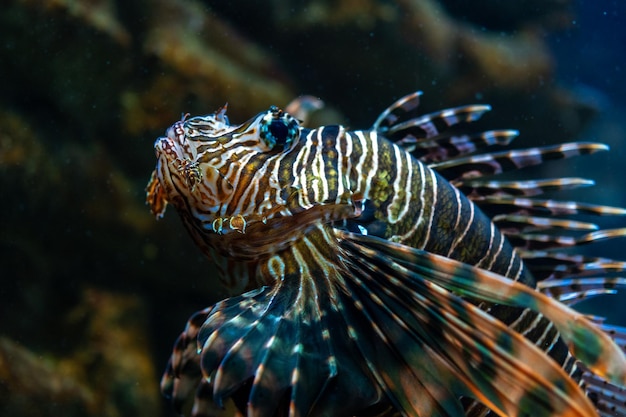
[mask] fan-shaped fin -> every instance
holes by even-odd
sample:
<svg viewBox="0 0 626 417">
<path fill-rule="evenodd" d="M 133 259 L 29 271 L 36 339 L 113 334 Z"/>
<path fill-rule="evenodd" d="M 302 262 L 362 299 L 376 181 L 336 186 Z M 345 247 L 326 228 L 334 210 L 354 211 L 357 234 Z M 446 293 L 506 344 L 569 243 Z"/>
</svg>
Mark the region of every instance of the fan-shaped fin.
<svg viewBox="0 0 626 417">
<path fill-rule="evenodd" d="M 298 293 L 297 286 L 280 284 L 272 288 L 266 287 L 243 296 L 228 299 L 228 304 L 218 305 L 213 313 L 218 319 L 208 318 L 203 328 L 204 335 L 199 340 L 202 345 L 202 364 L 204 375 L 216 375 L 212 378 L 214 399 L 218 405 L 252 378 L 248 400 L 248 416 L 272 416 L 279 406 L 288 407 L 290 402 L 294 415 L 305 415 L 323 390 L 329 379 L 336 374 L 328 360 L 332 355 L 328 338 L 324 336 L 324 328 L 319 320 L 309 320 L 305 317 L 307 312 L 292 308 Z M 299 379 L 296 375 L 306 371 L 306 378 Z M 290 389 L 294 394 L 290 400 L 287 394 Z M 242 306 L 239 310 L 233 306 Z"/>
<path fill-rule="evenodd" d="M 382 293 L 376 276 L 385 280 L 389 276 L 379 275 L 380 271 L 369 273 L 354 264 L 355 277 L 367 280 L 354 282 L 358 285 L 352 293 L 363 300 L 362 309 L 369 312 L 373 323 L 380 323 L 378 337 L 399 356 L 399 364 L 387 358 L 385 367 L 377 366 L 388 395 L 396 400 L 396 405 L 408 415 L 430 415 L 423 413 L 433 412 L 446 414 L 445 409 L 461 410 L 458 401 L 459 394 L 478 396 L 482 400 L 501 412 L 506 408 L 511 409 L 511 402 L 500 394 L 489 382 L 485 381 L 484 369 L 469 370 L 472 377 L 467 376 L 468 369 L 459 370 L 452 358 L 459 359 L 456 351 L 458 347 L 450 346 L 442 331 L 450 324 L 440 322 L 442 317 L 437 317 L 437 308 L 424 308 L 423 302 L 418 303 L 420 314 L 416 317 L 401 300 L 396 300 L 389 288 Z M 433 364 L 444 364 L 448 369 L 436 372 L 432 381 L 419 375 L 417 384 L 411 375 L 406 387 L 398 383 L 402 375 L 409 373 L 412 368 L 419 369 L 420 364 L 431 362 L 431 370 Z M 445 390 L 436 397 L 430 393 L 443 383 Z M 440 395 L 456 387 L 457 394 Z M 449 375 L 457 378 L 452 380 Z"/>
<path fill-rule="evenodd" d="M 212 391 L 202 379 L 199 354 L 197 344 L 197 336 L 203 323 L 211 312 L 212 308 L 208 308 L 194 314 L 189 320 L 184 330 L 175 343 L 173 351 L 161 381 L 161 391 L 166 397 L 171 399 L 174 407 L 178 413 L 182 413 L 185 404 L 195 390 L 194 404 L 192 410 L 192 416 L 203 415 L 217 415 L 219 408 L 212 400 Z"/>
<path fill-rule="evenodd" d="M 438 264 L 429 263 L 429 267 L 438 270 L 424 275 L 405 268 L 395 261 L 407 261 L 404 257 L 388 256 L 400 247 L 408 251 L 413 250 L 400 244 L 388 247 L 389 251 L 381 254 L 379 244 L 389 243 L 385 240 L 360 236 L 338 231 L 342 249 L 350 253 L 346 264 L 353 274 L 350 283 L 357 284 L 353 292 L 363 301 L 363 309 L 370 312 L 375 323 L 385 323 L 381 327 L 385 339 L 397 347 L 398 351 L 405 352 L 415 347 L 426 346 L 442 358 L 458 379 L 472 395 L 502 416 L 529 414 L 594 416 L 595 411 L 574 382 L 555 362 L 521 335 L 511 330 L 498 320 L 450 292 L 430 281 L 431 276 L 444 275 L 455 272 L 448 268 L 438 269 Z M 388 389 L 394 392 L 393 380 L 385 380 Z M 407 335 L 412 343 L 406 343 Z M 504 281 L 513 281 L 497 276 Z"/>
<path fill-rule="evenodd" d="M 227 398 L 250 379 L 253 378 L 255 373 L 264 353 L 268 347 L 265 332 L 272 334 L 276 332 L 273 319 L 263 320 L 263 317 L 259 317 L 251 322 L 247 329 L 243 330 L 242 334 L 223 357 L 218 367 L 213 380 L 215 388 L 213 393 L 216 403 L 222 404 L 224 398 Z"/>
<path fill-rule="evenodd" d="M 424 340 L 415 337 L 390 307 L 379 302 L 372 304 L 372 300 L 376 299 L 371 290 L 360 278 L 344 283 L 348 288 L 349 293 L 342 293 L 342 312 L 347 324 L 349 337 L 358 347 L 369 369 L 396 408 L 403 411 L 406 415 L 442 417 L 463 416 L 463 411 L 458 400 L 459 395 L 470 395 L 469 390 L 459 383 L 460 379 L 455 373 L 427 344 L 436 345 L 436 338 L 432 338 L 426 333 L 422 333 Z M 359 273 L 369 274 L 361 270 Z"/>
<path fill-rule="evenodd" d="M 415 334 L 411 334 L 407 326 L 396 314 L 393 303 L 388 309 L 382 309 L 369 298 L 366 292 L 361 294 L 364 301 L 363 308 L 372 311 L 371 318 L 380 324 L 378 337 L 374 343 L 370 340 L 361 340 L 359 345 L 373 362 L 387 394 L 398 409 L 403 411 L 405 415 L 428 416 L 463 416 L 463 410 L 458 399 L 460 395 L 471 395 L 471 391 L 466 386 L 471 384 L 468 379 L 453 369 L 444 359 L 428 346 L 417 340 Z M 439 343 L 436 338 L 428 342 L 437 347 Z M 367 291 L 367 286 L 362 286 L 363 290 Z"/>
<path fill-rule="evenodd" d="M 215 375 L 223 359 L 240 340 L 244 336 L 248 334 L 253 327 L 260 324 L 257 319 L 260 315 L 264 319 L 261 325 L 265 327 L 264 331 L 271 333 L 275 324 L 271 317 L 280 316 L 284 308 L 281 303 L 272 305 L 274 311 L 268 311 L 268 306 L 258 302 L 258 298 L 263 299 L 271 291 L 266 286 L 240 296 L 224 300 L 217 304 L 203 325 L 198 335 L 198 345 L 201 350 L 201 364 L 204 377 L 213 383 Z M 214 385 L 214 392 L 219 392 L 222 387 Z M 221 405 L 221 397 L 215 398 L 217 404 Z"/>
<path fill-rule="evenodd" d="M 293 347 L 297 345 L 297 323 L 287 319 L 282 319 L 277 322 L 276 330 L 263 346 L 262 357 L 256 369 L 248 401 L 247 416 L 254 417 L 273 416 L 280 407 L 285 405 L 286 394 L 290 387 L 290 376 L 295 370 L 295 353 Z"/>
<path fill-rule="evenodd" d="M 409 271 L 422 275 L 430 281 L 447 289 L 468 297 L 489 302 L 533 309 L 539 312 L 552 321 L 569 347 L 571 352 L 593 372 L 613 383 L 626 385 L 626 358 L 623 353 L 607 335 L 577 312 L 531 288 L 491 272 L 438 255 L 374 237 L 363 236 L 337 230 L 338 237 L 353 246 L 355 251 L 360 251 L 374 257 L 388 258 L 387 267 L 392 269 L 399 276 L 406 276 Z"/>
<path fill-rule="evenodd" d="M 209 382 L 214 402 L 220 407 L 228 397 L 234 399 L 239 409 L 250 417 L 271 417 L 277 414 L 293 417 L 310 415 L 353 414 L 378 404 L 388 405 L 349 335 L 341 311 L 340 298 L 337 294 L 341 281 L 332 265 L 320 262 L 319 254 L 309 238 L 304 238 L 302 242 L 286 251 L 279 263 L 270 267 L 287 271 L 285 277 L 270 287 L 263 287 L 240 296 L 227 299 L 214 305 L 198 333 L 198 344 L 201 348 L 201 367 L 204 381 Z M 306 251 L 309 256 L 301 258 L 301 262 L 289 264 Z"/>
</svg>

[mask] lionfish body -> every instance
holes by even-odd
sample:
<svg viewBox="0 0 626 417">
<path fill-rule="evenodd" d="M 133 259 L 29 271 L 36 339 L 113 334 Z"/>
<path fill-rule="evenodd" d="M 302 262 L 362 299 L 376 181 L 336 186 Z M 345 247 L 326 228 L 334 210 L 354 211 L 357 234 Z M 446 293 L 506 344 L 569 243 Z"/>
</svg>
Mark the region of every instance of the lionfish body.
<svg viewBox="0 0 626 417">
<path fill-rule="evenodd" d="M 603 145 L 587 143 L 467 156 L 485 146 L 508 143 L 517 133 L 506 130 L 456 135 L 452 126 L 474 121 L 489 109 L 485 106 L 468 106 L 418 117 L 413 114 L 421 96 L 416 93 L 403 98 L 384 111 L 369 131 L 349 131 L 340 125 L 306 129 L 288 113 L 273 107 L 241 125 L 230 125 L 223 109 L 209 116 L 186 118 L 174 124 L 155 144 L 158 162 L 147 195 L 154 214 L 162 215 L 168 202 L 175 206 L 198 246 L 216 262 L 223 283 L 234 295 L 193 316 L 176 345 L 161 387 L 179 406 L 195 390 L 193 415 L 213 415 L 228 397 L 248 416 L 346 416 L 399 414 L 408 416 L 517 415 L 626 415 L 626 407 L 616 399 L 626 381 L 626 360 L 620 348 L 599 327 L 561 303 L 599 293 L 624 282 L 612 276 L 626 268 L 623 263 L 602 259 L 586 259 L 549 250 L 626 234 L 622 229 L 592 232 L 576 237 L 558 234 L 553 230 L 594 229 L 592 224 L 536 216 L 540 213 L 625 214 L 621 209 L 526 198 L 545 191 L 589 184 L 578 178 L 513 182 L 485 180 L 481 177 L 554 159 L 603 150 Z M 543 280 L 539 292 L 534 275 Z"/>
</svg>

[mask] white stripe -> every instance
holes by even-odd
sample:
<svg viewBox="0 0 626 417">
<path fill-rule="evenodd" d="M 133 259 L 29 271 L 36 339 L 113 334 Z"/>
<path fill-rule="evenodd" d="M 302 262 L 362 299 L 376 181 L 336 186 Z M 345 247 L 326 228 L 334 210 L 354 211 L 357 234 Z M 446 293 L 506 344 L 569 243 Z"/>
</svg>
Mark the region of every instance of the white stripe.
<svg viewBox="0 0 626 417">
<path fill-rule="evenodd" d="M 351 188 L 350 176 L 353 172 L 352 158 L 353 148 L 353 138 L 348 132 L 344 132 L 343 136 L 345 140 L 346 144 L 346 153 L 345 157 L 346 163 L 346 171 L 345 175 L 347 179 L 347 187 Z M 342 130 L 343 132 L 343 127 Z"/>
<path fill-rule="evenodd" d="M 529 309 L 524 309 L 520 314 L 508 327 L 516 331 L 519 331 L 518 327 L 522 321 L 526 319 L 526 316 L 530 313 L 535 313 L 531 310 Z"/>
<path fill-rule="evenodd" d="M 369 198 L 372 181 L 374 176 L 378 170 L 378 145 L 376 132 L 369 132 L 369 142 L 366 138 L 363 131 L 353 132 L 360 142 L 362 147 L 362 151 L 361 156 L 357 165 L 357 170 L 358 178 L 357 190 L 362 192 L 365 198 Z M 365 173 L 363 170 L 365 162 L 368 156 L 370 163 L 369 170 L 366 175 L 361 175 Z M 371 149 L 367 147 L 368 141 L 371 145 Z M 363 184 L 363 179 L 365 178 L 365 184 Z M 368 150 L 371 152 L 368 154 Z"/>
<path fill-rule="evenodd" d="M 423 218 L 425 203 L 425 188 L 424 186 L 425 182 L 424 167 L 421 165 L 417 165 L 419 170 L 420 178 L 420 193 L 419 197 L 420 201 L 420 211 L 416 218 L 414 223 L 412 227 L 408 232 L 401 236 L 396 236 L 394 240 L 395 241 L 403 242 L 415 233 L 418 228 L 422 226 L 423 222 Z M 417 243 L 419 249 L 424 249 L 425 245 L 426 244 L 420 245 Z"/>
<path fill-rule="evenodd" d="M 264 188 L 266 182 L 269 182 L 270 175 L 268 175 L 269 170 L 268 167 L 271 163 L 282 160 L 285 154 L 280 154 L 268 158 L 256 171 L 248 186 L 241 194 L 236 208 L 232 212 L 244 215 L 254 211 L 257 205 L 256 198 L 260 190 Z M 246 200 L 249 200 L 246 207 L 242 207 Z M 243 172 L 243 164 L 241 164 L 242 170 Z"/>
<path fill-rule="evenodd" d="M 470 215 L 465 227 L 464 232 L 458 235 L 451 246 L 447 256 L 451 258 L 451 255 L 467 234 L 474 220 L 474 206 L 472 203 L 468 203 L 470 210 Z M 459 216 L 463 206 L 459 206 Z"/>
<path fill-rule="evenodd" d="M 432 180 L 432 186 L 430 187 L 431 195 L 431 204 L 429 205 L 430 209 L 430 216 L 428 221 L 426 225 L 426 233 L 423 246 L 426 247 L 430 239 L 430 233 L 433 228 L 434 218 L 435 213 L 437 204 L 437 177 L 434 171 L 429 170 Z M 426 188 L 425 185 L 422 187 Z"/>
<path fill-rule="evenodd" d="M 274 191 L 274 200 L 277 205 L 282 205 L 286 204 L 286 200 L 283 199 L 281 194 L 282 192 L 282 186 L 280 182 L 280 169 L 283 163 L 284 157 L 276 160 L 268 181 L 269 190 Z M 266 196 L 265 200 L 271 198 Z M 259 214 L 263 213 L 260 210 L 258 213 Z M 286 197 L 289 198 L 289 196 Z"/>
<path fill-rule="evenodd" d="M 250 160 L 254 156 L 254 152 L 249 152 L 239 158 L 236 164 L 228 164 L 228 168 L 226 174 L 224 175 L 225 179 L 229 181 L 232 186 L 236 189 L 240 179 L 242 175 L 243 168 Z M 232 200 L 232 196 L 236 193 L 232 192 L 225 200 L 220 202 L 221 206 L 218 216 L 222 217 L 226 216 L 226 213 L 229 212 L 229 206 Z M 221 159 L 225 163 L 221 165 L 227 164 L 228 159 Z M 216 166 L 216 170 L 221 167 Z"/>
<path fill-rule="evenodd" d="M 461 218 L 462 207 L 462 203 L 461 199 L 460 192 L 456 187 L 452 187 L 455 194 L 457 206 L 457 216 L 455 222 L 455 224 L 453 230 L 457 230 L 460 224 Z"/>
<path fill-rule="evenodd" d="M 406 180 L 405 193 L 405 206 L 402 212 L 401 217 L 403 217 L 409 213 L 412 204 L 413 190 L 412 178 L 413 174 L 414 162 L 412 156 L 407 152 L 404 153 L 407 161 L 406 167 L 407 166 Z"/>
<path fill-rule="evenodd" d="M 506 271 L 504 275 L 507 277 L 509 277 L 514 280 L 517 280 L 518 277 L 511 277 L 510 274 L 512 268 L 514 264 L 514 262 L 516 258 L 516 253 L 513 251 L 510 258 L 509 264 Z"/>
<path fill-rule="evenodd" d="M 337 204 L 339 204 L 344 193 L 344 188 L 343 167 L 344 161 L 343 163 L 344 156 L 342 153 L 342 146 L 341 148 L 342 141 L 346 141 L 343 133 L 343 129 L 340 125 L 337 139 L 335 142 L 335 149 L 337 153 L 337 164 L 336 168 L 337 172 L 337 192 L 335 202 Z M 351 142 L 350 140 L 346 142 Z"/>
<path fill-rule="evenodd" d="M 490 224 L 490 238 L 488 248 L 485 250 L 484 255 L 475 265 L 477 267 L 481 267 L 482 269 L 482 263 L 489 257 L 491 252 L 496 231 L 493 223 L 491 221 Z"/>
<path fill-rule="evenodd" d="M 551 343 L 545 349 L 543 346 L 550 330 L 554 327 L 553 323 L 549 321 L 546 326 L 546 327 L 541 335 L 535 343 L 540 348 L 545 351 L 548 351 L 550 346 L 554 344 L 555 341 L 554 337 Z"/>
<path fill-rule="evenodd" d="M 401 198 L 400 194 L 402 187 L 401 181 L 403 172 L 403 161 L 400 152 L 400 148 L 397 146 L 393 146 L 396 166 L 394 167 L 396 172 L 395 175 L 396 175 L 393 184 L 393 195 L 392 199 L 390 203 L 387 207 L 387 219 L 391 224 L 395 224 L 402 217 L 397 208 L 401 203 Z M 398 212 L 398 215 L 394 214 L 394 212 Z"/>
<path fill-rule="evenodd" d="M 500 242 L 497 251 L 493 255 L 491 260 L 485 269 L 491 270 L 496 260 L 499 256 L 502 250 L 504 245 L 505 239 L 501 234 L 500 237 Z M 497 233 L 500 233 L 499 230 L 496 229 Z"/>
<path fill-rule="evenodd" d="M 307 177 L 308 167 L 306 166 L 306 162 L 309 158 L 312 147 L 312 136 L 317 131 L 313 130 L 307 135 L 303 150 L 301 150 L 302 156 L 301 161 L 303 165 L 298 167 L 298 171 L 297 172 L 295 164 L 293 172 L 295 178 L 299 178 L 299 182 L 301 190 L 298 197 L 298 202 L 301 207 L 305 209 L 311 208 L 312 206 L 309 199 L 309 193 L 307 181 Z"/>
<path fill-rule="evenodd" d="M 369 195 L 370 187 L 373 182 L 373 177 L 377 174 L 379 169 L 378 140 L 377 134 L 374 130 L 369 133 L 369 141 L 371 145 L 371 165 L 370 170 L 367 176 L 366 190 L 364 192 L 365 195 Z M 363 132 L 358 132 L 359 133 L 363 136 Z"/>
<path fill-rule="evenodd" d="M 321 195 L 317 195 L 316 202 L 319 203 L 326 202 L 329 197 L 329 192 L 325 169 L 325 162 L 323 152 L 323 137 L 322 133 L 325 128 L 320 128 L 318 134 L 318 146 L 317 151 L 316 160 L 319 165 L 318 169 L 319 173 L 319 180 L 321 183 Z"/>
</svg>

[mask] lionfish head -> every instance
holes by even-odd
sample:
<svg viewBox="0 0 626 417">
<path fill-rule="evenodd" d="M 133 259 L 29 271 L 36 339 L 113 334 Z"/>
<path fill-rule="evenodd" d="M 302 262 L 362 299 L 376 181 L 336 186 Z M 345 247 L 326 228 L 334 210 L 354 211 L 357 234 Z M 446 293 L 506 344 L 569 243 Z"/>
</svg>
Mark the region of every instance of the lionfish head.
<svg viewBox="0 0 626 417">
<path fill-rule="evenodd" d="M 264 198 L 264 190 L 278 185 L 264 183 L 276 179 L 266 171 L 267 161 L 291 150 L 298 143 L 300 128 L 298 120 L 278 107 L 273 106 L 240 125 L 231 125 L 226 115 L 226 105 L 214 114 L 189 118 L 185 116 L 167 129 L 166 136 L 157 138 L 155 145 L 157 164 L 147 189 L 147 201 L 156 217 L 162 217 L 168 202 L 175 207 L 198 243 L 209 243 L 219 235 L 245 232 L 254 223 L 265 223 L 281 211 L 280 204 L 273 204 Z"/>
</svg>

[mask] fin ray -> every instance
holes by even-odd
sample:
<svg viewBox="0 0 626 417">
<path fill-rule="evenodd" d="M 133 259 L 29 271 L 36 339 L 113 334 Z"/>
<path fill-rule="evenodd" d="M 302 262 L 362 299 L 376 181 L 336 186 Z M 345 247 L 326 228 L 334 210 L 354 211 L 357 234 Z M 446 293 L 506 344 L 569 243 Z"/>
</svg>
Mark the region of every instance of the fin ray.
<svg viewBox="0 0 626 417">
<path fill-rule="evenodd" d="M 546 161 L 567 158 L 578 155 L 590 154 L 600 151 L 605 151 L 609 148 L 604 144 L 588 142 L 573 142 L 550 146 L 517 150 L 487 153 L 473 156 L 457 158 L 429 165 L 436 171 L 453 184 L 458 185 L 460 181 L 477 178 L 489 175 L 494 175 L 517 169 L 540 164 Z"/>
<path fill-rule="evenodd" d="M 400 276 L 407 269 L 426 276 L 431 281 L 451 291 L 474 298 L 496 303 L 532 309 L 541 313 L 553 322 L 568 345 L 571 352 L 591 370 L 609 381 L 617 384 L 626 385 L 626 356 L 610 339 L 607 335 L 590 322 L 581 314 L 529 287 L 486 270 L 478 268 L 438 255 L 373 237 L 361 236 L 347 232 L 337 231 L 340 237 L 362 247 L 384 254 L 390 261 L 390 267 L 397 268 Z"/>
<path fill-rule="evenodd" d="M 350 264 L 365 264 L 363 268 L 353 267 L 354 276 L 366 279 L 371 288 L 367 293 L 370 298 L 370 308 L 385 311 L 392 321 L 405 324 L 405 331 L 410 332 L 416 340 L 433 348 L 465 378 L 467 387 L 479 399 L 501 415 L 515 415 L 518 411 L 519 401 L 530 401 L 524 406 L 543 407 L 544 413 L 558 415 L 566 410 L 574 415 L 595 415 L 593 408 L 566 373 L 541 351 L 522 336 L 512 331 L 498 320 L 474 306 L 431 282 L 432 274 L 427 274 L 428 279 L 420 278 L 419 273 L 402 268 L 395 259 L 379 253 L 381 248 L 358 244 L 368 242 L 370 238 L 360 237 L 355 241 L 352 233 L 338 231 L 338 235 L 344 248 L 351 254 Z M 410 304 L 419 308 L 402 307 L 402 299 L 410 296 Z M 431 339 L 440 333 L 440 338 Z M 395 306 L 391 312 L 388 306 Z"/>
</svg>

